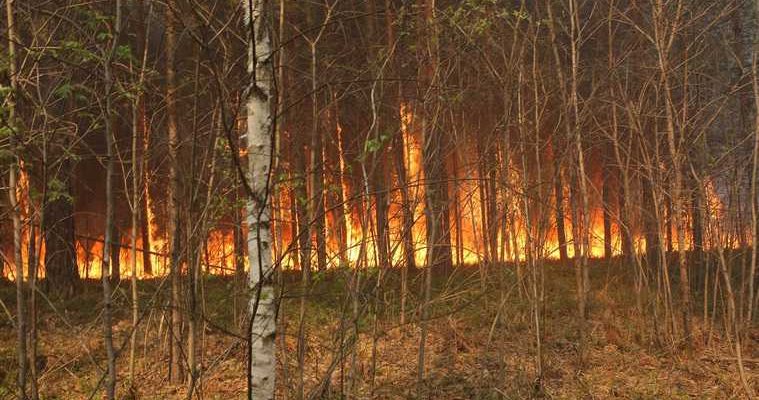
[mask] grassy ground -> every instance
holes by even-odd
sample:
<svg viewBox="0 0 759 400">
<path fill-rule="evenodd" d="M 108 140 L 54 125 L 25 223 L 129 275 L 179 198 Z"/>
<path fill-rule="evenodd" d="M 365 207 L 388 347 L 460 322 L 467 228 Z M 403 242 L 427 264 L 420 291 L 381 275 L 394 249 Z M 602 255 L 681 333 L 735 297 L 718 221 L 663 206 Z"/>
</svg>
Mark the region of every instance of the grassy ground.
<svg viewBox="0 0 759 400">
<path fill-rule="evenodd" d="M 668 398 L 742 398 L 742 393 L 730 344 L 717 326 L 710 334 L 699 329 L 695 349 L 687 350 L 656 338 L 651 319 L 636 316 L 632 278 L 628 270 L 598 262 L 592 267 L 592 295 L 587 356 L 583 365 L 578 362 L 579 345 L 574 296 L 574 271 L 567 265 L 549 264 L 545 270 L 545 303 L 542 322 L 543 358 L 543 393 L 537 390 L 535 359 L 535 335 L 528 301 L 511 268 L 489 268 L 484 285 L 478 268 L 469 267 L 435 272 L 425 361 L 426 379 L 422 388 L 424 399 L 520 399 L 541 395 L 556 399 L 603 398 L 655 399 Z M 406 325 L 399 324 L 399 273 L 391 270 L 383 276 L 382 290 L 375 294 L 376 271 L 362 272 L 358 316 L 354 319 L 353 302 L 347 291 L 354 271 L 336 270 L 316 275 L 311 292 L 304 294 L 297 290 L 298 275 L 287 274 L 282 312 L 285 334 L 279 338 L 278 396 L 295 398 L 299 381 L 297 347 L 298 319 L 302 295 L 306 295 L 305 332 L 308 342 L 303 377 L 307 393 L 325 381 L 326 371 L 333 370 L 323 397 L 336 398 L 352 393 L 357 398 L 398 399 L 415 398 L 420 330 L 416 320 L 421 274 L 412 274 Z M 97 389 L 105 367 L 100 314 L 100 285 L 96 282 L 83 283 L 74 297 L 66 299 L 40 299 L 39 340 L 40 387 L 43 399 L 79 399 L 103 397 Z M 138 333 L 136 386 L 128 389 L 128 336 L 130 329 L 128 282 L 123 282 L 116 293 L 115 344 L 122 349 L 119 358 L 119 392 L 123 398 L 154 399 L 186 399 L 187 385 L 167 382 L 166 289 L 159 280 L 140 281 L 143 317 Z M 203 377 L 201 391 L 204 399 L 236 399 L 245 397 L 245 344 L 238 338 L 245 301 L 231 279 L 207 276 L 203 286 L 206 325 L 202 336 Z M 0 321 L 0 399 L 12 398 L 15 375 L 15 331 L 6 314 Z M 759 332 L 751 331 L 744 346 L 749 378 L 759 392 Z M 12 283 L 0 283 L 0 299 L 13 313 L 15 295 Z M 356 329 L 355 358 L 349 352 Z M 374 342 L 376 368 L 372 367 Z"/>
</svg>

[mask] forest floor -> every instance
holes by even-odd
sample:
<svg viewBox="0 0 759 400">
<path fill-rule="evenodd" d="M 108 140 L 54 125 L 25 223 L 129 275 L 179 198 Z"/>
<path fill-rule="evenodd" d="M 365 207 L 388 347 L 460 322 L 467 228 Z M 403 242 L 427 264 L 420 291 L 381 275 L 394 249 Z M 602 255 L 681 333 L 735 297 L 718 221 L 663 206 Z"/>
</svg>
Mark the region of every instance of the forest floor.
<svg viewBox="0 0 759 400">
<path fill-rule="evenodd" d="M 592 293 L 585 361 L 579 364 L 579 339 L 574 296 L 574 272 L 570 266 L 553 263 L 545 267 L 545 304 L 542 317 L 543 367 L 542 394 L 537 389 L 535 361 L 535 332 L 527 289 L 519 286 L 512 268 L 489 268 L 484 285 L 481 271 L 474 266 L 434 272 L 428 336 L 425 352 L 425 378 L 422 397 L 432 399 L 519 399 L 537 397 L 564 399 L 611 399 L 744 398 L 730 341 L 723 334 L 719 317 L 711 330 L 698 318 L 693 349 L 655 333 L 653 319 L 637 316 L 631 270 L 596 261 L 591 269 Z M 411 273 L 406 324 L 399 324 L 399 271 L 383 273 L 381 291 L 375 296 L 376 271 L 361 273 L 361 291 L 357 302 L 358 318 L 354 318 L 354 302 L 348 292 L 353 270 L 333 270 L 315 275 L 313 287 L 306 295 L 304 332 L 308 342 L 303 377 L 306 393 L 316 394 L 319 386 L 324 398 L 342 398 L 352 393 L 354 398 L 398 399 L 417 398 L 417 376 L 420 327 L 416 322 L 422 273 Z M 64 299 L 38 298 L 40 311 L 38 326 L 39 384 L 43 399 L 101 399 L 105 360 L 102 337 L 100 284 L 95 281 L 82 283 L 73 297 Z M 137 337 L 135 387 L 129 390 L 128 373 L 130 318 L 129 281 L 122 282 L 116 290 L 115 343 L 118 350 L 119 399 L 187 399 L 187 383 L 168 383 L 167 286 L 161 279 L 139 281 L 142 317 Z M 203 372 L 197 392 L 205 399 L 240 399 L 245 397 L 245 344 L 240 335 L 245 306 L 242 291 L 231 278 L 206 277 L 201 290 L 205 324 L 200 343 Z M 301 293 L 286 290 L 280 315 L 286 334 L 278 337 L 278 398 L 296 398 L 299 378 L 297 349 Z M 0 297 L 5 308 L 0 319 L 0 399 L 14 398 L 16 336 L 10 316 L 15 310 L 14 284 L 1 282 Z M 759 393 L 759 329 L 747 332 L 744 347 L 747 376 Z M 294 273 L 287 273 L 285 288 L 295 288 L 300 278 Z M 355 358 L 350 353 L 356 329 Z M 322 385 L 330 368 L 330 385 Z"/>
</svg>

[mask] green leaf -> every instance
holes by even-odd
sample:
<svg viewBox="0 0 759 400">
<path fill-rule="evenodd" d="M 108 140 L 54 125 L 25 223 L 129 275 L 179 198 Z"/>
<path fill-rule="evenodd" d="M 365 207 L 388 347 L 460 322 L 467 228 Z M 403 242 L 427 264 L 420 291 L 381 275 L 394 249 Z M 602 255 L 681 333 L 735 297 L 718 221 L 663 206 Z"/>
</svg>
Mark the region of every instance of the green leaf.
<svg viewBox="0 0 759 400">
<path fill-rule="evenodd" d="M 62 99 L 66 99 L 68 98 L 72 95 L 73 91 L 73 87 L 74 86 L 67 82 L 60 85 L 54 89 L 54 95 Z"/>
<path fill-rule="evenodd" d="M 115 55 L 116 59 L 120 60 L 127 61 L 132 59 L 132 55 L 131 48 L 129 45 L 120 45 L 116 47 L 115 51 Z"/>
<path fill-rule="evenodd" d="M 68 190 L 67 185 L 63 182 L 56 178 L 54 178 L 48 181 L 47 195 L 50 201 L 56 201 L 62 199 L 70 203 L 73 203 L 73 199 Z"/>
<path fill-rule="evenodd" d="M 103 31 L 96 33 L 96 39 L 99 41 L 105 41 L 109 40 L 112 36 L 109 32 Z"/>
<path fill-rule="evenodd" d="M 365 142 L 365 149 L 364 147 L 365 152 L 369 153 L 373 153 L 381 149 L 382 145 L 382 143 L 380 139 L 370 139 Z"/>
</svg>

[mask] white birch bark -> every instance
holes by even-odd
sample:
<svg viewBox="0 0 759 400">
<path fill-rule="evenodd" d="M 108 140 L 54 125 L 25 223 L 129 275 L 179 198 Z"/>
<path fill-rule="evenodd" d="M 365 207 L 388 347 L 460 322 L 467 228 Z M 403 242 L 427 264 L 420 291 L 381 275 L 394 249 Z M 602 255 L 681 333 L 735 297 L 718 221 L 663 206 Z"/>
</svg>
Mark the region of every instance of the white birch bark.
<svg viewBox="0 0 759 400">
<path fill-rule="evenodd" d="M 248 69 L 251 78 L 247 101 L 247 114 L 248 180 L 252 192 L 248 202 L 248 246 L 250 270 L 249 275 L 249 283 L 252 295 L 249 306 L 252 319 L 250 333 L 249 398 L 256 399 L 274 399 L 276 364 L 275 356 L 276 306 L 275 291 L 271 279 L 273 271 L 271 248 L 270 211 L 268 202 L 272 144 L 271 136 L 272 118 L 270 105 L 272 76 L 270 35 L 265 20 L 264 0 L 245 0 L 244 5 L 248 24 L 249 50 Z"/>
</svg>

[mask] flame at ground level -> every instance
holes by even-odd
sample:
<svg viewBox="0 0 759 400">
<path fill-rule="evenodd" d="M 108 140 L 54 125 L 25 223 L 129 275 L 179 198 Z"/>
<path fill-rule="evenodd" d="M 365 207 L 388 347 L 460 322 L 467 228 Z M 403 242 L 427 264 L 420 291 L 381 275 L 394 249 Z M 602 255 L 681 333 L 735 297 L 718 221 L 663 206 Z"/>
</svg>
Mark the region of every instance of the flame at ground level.
<svg viewBox="0 0 759 400">
<path fill-rule="evenodd" d="M 328 267 L 370 267 L 380 265 L 376 222 L 374 218 L 374 198 L 368 201 L 359 197 L 347 203 L 342 210 L 347 213 L 345 220 L 346 228 L 345 243 L 341 244 L 333 234 L 327 242 Z M 488 258 L 485 249 L 487 239 L 483 233 L 481 203 L 476 185 L 470 182 L 458 186 L 451 201 L 451 207 L 460 207 L 456 213 L 451 213 L 450 226 L 451 253 L 453 261 L 471 265 L 494 260 Z M 391 191 L 388 210 L 388 267 L 401 267 L 405 262 L 403 239 L 409 234 L 416 266 L 425 266 L 427 250 L 424 207 L 417 192 L 412 214 L 414 218 L 410 233 L 405 231 L 403 221 L 403 208 L 400 202 L 399 187 Z M 235 251 L 243 255 L 243 269 L 248 268 L 245 245 L 236 250 L 234 232 L 230 229 L 217 229 L 209 232 L 201 249 L 195 253 L 203 272 L 211 274 L 230 275 L 236 273 Z M 297 241 L 293 234 L 296 230 L 292 210 L 284 206 L 291 203 L 292 190 L 279 190 L 279 201 L 274 202 L 279 218 L 276 222 L 274 235 L 276 242 L 274 260 L 283 268 L 296 269 Z M 524 219 L 515 211 L 510 217 L 500 221 L 506 226 L 496 233 L 495 261 L 525 261 L 528 248 Z M 140 236 L 137 241 L 136 269 L 138 278 L 167 275 L 169 266 L 169 241 L 156 233 L 158 228 L 152 224 L 148 254 L 152 270 L 149 274 L 144 266 L 145 252 Z M 103 237 L 80 237 L 76 241 L 77 266 L 81 278 L 99 279 L 102 273 Z M 588 256 L 597 258 L 605 255 L 603 211 L 596 208 L 592 213 Z M 551 225 L 544 231 L 539 253 L 542 259 L 559 259 L 559 248 L 555 225 Z M 118 246 L 119 264 L 122 277 L 132 277 L 131 237 L 123 235 Z M 621 241 L 618 223 L 612 225 L 612 255 L 621 255 Z M 25 275 L 29 274 L 29 230 L 24 232 L 22 249 Z M 45 275 L 44 261 L 46 248 L 38 239 L 38 277 L 42 279 Z M 574 256 L 571 219 L 566 219 L 567 252 L 570 258 Z M 4 251 L 4 277 L 15 280 L 15 273 L 11 260 Z M 717 217 L 721 211 L 716 194 L 711 193 L 708 211 Z M 327 233 L 335 231 L 338 220 L 328 208 L 326 222 Z M 645 238 L 636 233 L 633 238 L 636 251 L 642 253 L 645 248 Z M 686 249 L 692 248 L 692 238 L 687 234 Z M 311 251 L 312 265 L 316 265 L 316 251 Z M 317 242 L 312 236 L 310 244 L 314 250 Z M 729 242 L 728 247 L 738 247 L 738 243 Z M 423 191 L 423 184 L 416 184 L 419 192 Z M 187 266 L 184 261 L 181 268 L 186 272 Z"/>
<path fill-rule="evenodd" d="M 425 177 L 423 165 L 422 140 L 409 107 L 403 104 L 400 110 L 402 141 L 387 149 L 402 154 L 404 176 L 403 181 L 398 173 L 387 173 L 387 261 L 380 260 L 377 213 L 378 196 L 366 192 L 366 185 L 351 181 L 342 142 L 342 127 L 337 123 L 337 165 L 334 176 L 325 175 L 323 188 L 339 188 L 338 203 L 328 189 L 324 194 L 324 213 L 327 262 L 327 267 L 399 267 L 406 263 L 406 252 L 410 251 L 416 266 L 426 265 L 427 247 L 425 197 Z M 539 192 L 532 196 L 544 204 L 526 205 L 525 195 L 511 188 L 522 188 L 526 173 L 499 158 L 494 163 L 507 172 L 505 188 L 489 192 L 483 188 L 490 179 L 466 149 L 457 149 L 452 156 L 454 165 L 449 185 L 449 237 L 453 263 L 472 264 L 487 262 L 525 261 L 529 255 L 545 259 L 558 259 L 560 255 L 555 209 L 563 209 L 567 255 L 574 258 L 573 222 L 568 205 L 569 188 L 564 188 L 564 201 L 559 205 L 552 193 Z M 148 245 L 139 234 L 136 241 L 136 260 L 132 260 L 131 237 L 121 232 L 117 246 L 119 267 L 122 277 L 131 277 L 134 266 L 138 278 L 167 275 L 170 262 L 170 241 L 154 216 L 149 196 L 147 200 Z M 299 251 L 296 192 L 292 186 L 280 185 L 271 204 L 273 209 L 273 258 L 278 266 L 294 269 L 299 267 L 298 257 L 310 252 L 310 265 L 316 265 L 316 239 L 313 230 L 309 228 L 308 252 Z M 242 258 L 240 265 L 248 269 L 245 227 L 242 227 L 237 247 L 233 229 L 211 229 L 193 254 L 203 271 L 212 274 L 234 274 L 237 267 L 236 255 Z M 78 273 L 82 278 L 101 278 L 103 264 L 103 237 L 78 236 L 75 242 Z M 589 217 L 587 252 L 589 257 L 602 257 L 606 255 L 604 208 L 612 206 L 593 201 Z M 724 219 L 724 207 L 711 181 L 705 184 L 706 213 L 719 223 Z M 607 215 L 612 256 L 622 254 L 620 224 L 618 219 Z M 28 181 L 22 170 L 18 191 L 23 219 L 28 223 Z M 29 274 L 30 231 L 25 229 L 22 249 L 25 275 Z M 642 253 L 647 246 L 640 229 L 631 229 L 634 251 Z M 3 276 L 15 280 L 12 256 L 3 251 Z M 45 245 L 39 243 L 36 248 L 39 277 L 44 277 Z M 660 219 L 659 236 L 672 242 L 676 232 Z M 742 245 L 733 234 L 717 241 L 733 248 Z M 686 231 L 685 249 L 693 248 L 692 232 Z M 181 269 L 187 271 L 187 253 L 183 249 Z M 487 212 L 488 203 L 497 204 L 498 212 Z M 671 248 L 677 251 L 677 243 L 671 243 Z M 326 151 L 322 161 L 328 163 Z M 467 157 L 475 161 L 467 163 Z"/>
</svg>

